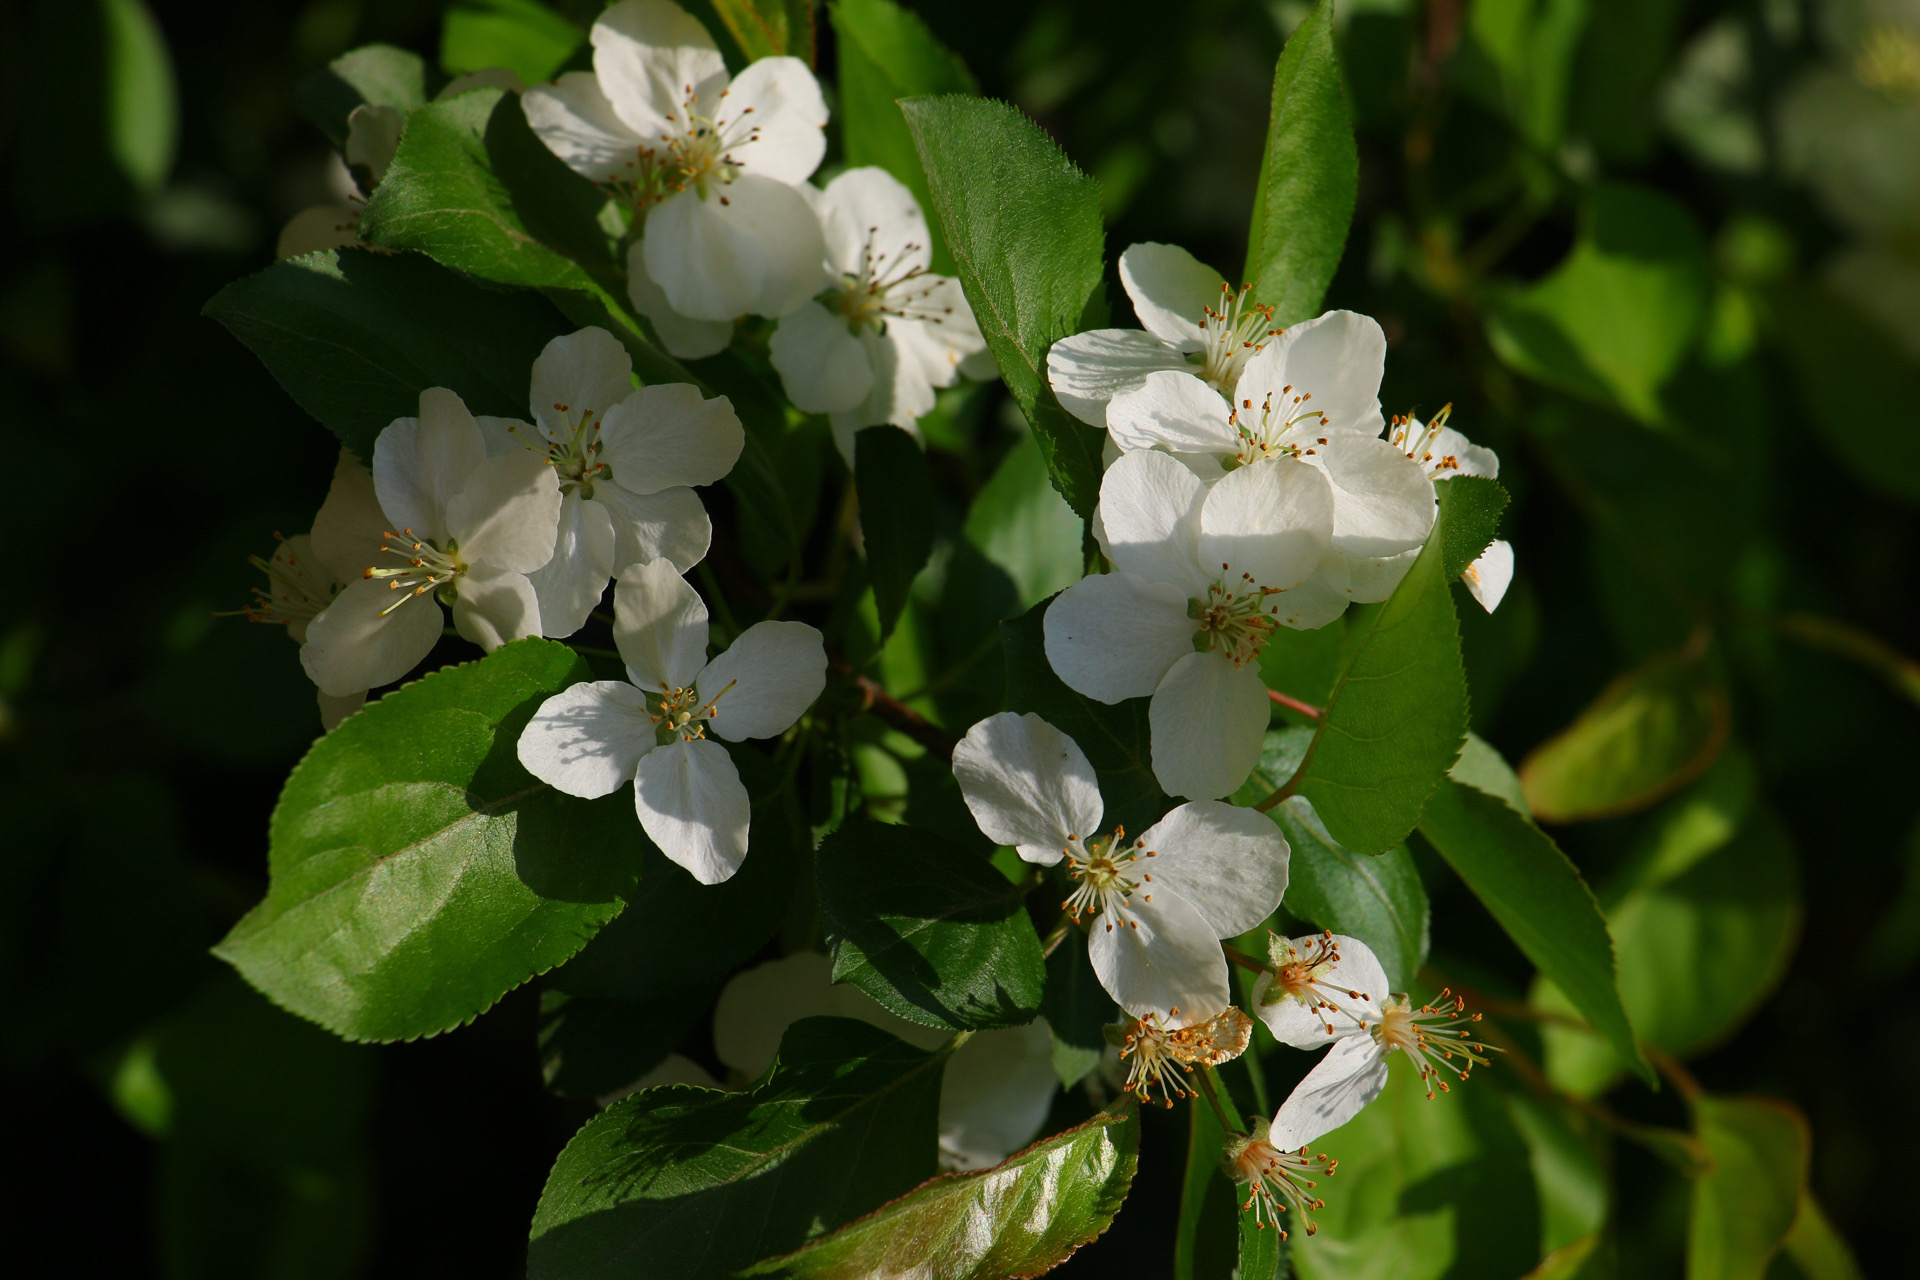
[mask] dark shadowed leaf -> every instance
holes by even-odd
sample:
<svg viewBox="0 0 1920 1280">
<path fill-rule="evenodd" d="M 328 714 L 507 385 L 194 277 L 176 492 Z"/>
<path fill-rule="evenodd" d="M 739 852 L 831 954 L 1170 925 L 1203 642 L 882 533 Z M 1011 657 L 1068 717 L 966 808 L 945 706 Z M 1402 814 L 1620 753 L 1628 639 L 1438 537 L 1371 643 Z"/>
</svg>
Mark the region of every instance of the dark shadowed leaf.
<svg viewBox="0 0 1920 1280">
<path fill-rule="evenodd" d="M 1046 986 L 1040 1010 L 1052 1033 L 1052 1062 L 1063 1086 L 1071 1088 L 1087 1075 L 1108 1049 L 1102 1029 L 1121 1018 L 1116 1004 L 1100 984 L 1087 956 L 1087 949 L 1066 938 L 1046 959 Z"/>
<path fill-rule="evenodd" d="M 860 503 L 861 527 L 883 642 L 892 631 L 907 600 L 912 581 L 926 563 L 932 549 L 936 502 L 932 476 L 922 449 L 912 436 L 898 427 L 883 425 L 864 429 L 856 435 L 855 481 Z"/>
<path fill-rule="evenodd" d="M 1284 905 L 1291 914 L 1319 928 L 1361 939 L 1379 958 L 1393 990 L 1405 990 L 1426 957 L 1428 945 L 1428 899 L 1408 848 L 1402 844 L 1381 855 L 1358 855 L 1334 842 L 1304 797 L 1293 797 L 1270 812 L 1291 846 L 1289 881 Z"/>
</svg>

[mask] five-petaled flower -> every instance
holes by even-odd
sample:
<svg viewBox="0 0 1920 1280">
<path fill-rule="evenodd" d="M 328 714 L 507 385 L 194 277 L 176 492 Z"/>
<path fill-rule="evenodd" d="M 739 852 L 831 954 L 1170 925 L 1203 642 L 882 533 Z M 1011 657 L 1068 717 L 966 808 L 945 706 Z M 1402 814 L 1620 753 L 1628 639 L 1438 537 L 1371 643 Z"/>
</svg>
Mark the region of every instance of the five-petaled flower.
<svg viewBox="0 0 1920 1280">
<path fill-rule="evenodd" d="M 1157 1013 L 1105 1027 L 1106 1037 L 1129 1067 L 1124 1087 L 1144 1103 L 1151 1103 L 1157 1090 L 1163 1106 L 1171 1108 L 1176 1097 L 1193 1096 L 1185 1081 L 1197 1067 L 1204 1069 L 1238 1058 L 1250 1044 L 1252 1021 L 1238 1009 L 1231 1007 L 1207 1021 L 1170 1029 Z"/>
</svg>

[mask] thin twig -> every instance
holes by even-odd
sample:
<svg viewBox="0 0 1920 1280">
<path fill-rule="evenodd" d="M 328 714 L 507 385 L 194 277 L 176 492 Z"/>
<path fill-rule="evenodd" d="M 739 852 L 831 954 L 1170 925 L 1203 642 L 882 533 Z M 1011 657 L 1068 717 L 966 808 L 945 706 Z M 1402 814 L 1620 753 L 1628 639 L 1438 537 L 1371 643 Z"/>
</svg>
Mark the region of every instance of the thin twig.
<svg viewBox="0 0 1920 1280">
<path fill-rule="evenodd" d="M 1245 1132 L 1240 1123 L 1232 1118 L 1221 1103 L 1213 1077 L 1213 1071 L 1211 1067 L 1201 1066 L 1191 1074 L 1198 1081 L 1201 1093 L 1214 1111 L 1224 1130 L 1230 1133 L 1241 1134 Z"/>
<path fill-rule="evenodd" d="M 832 664 L 834 670 L 846 677 L 862 696 L 861 709 L 870 713 L 943 759 L 950 761 L 958 739 L 888 693 L 875 681 L 854 669 L 844 661 L 836 659 Z"/>
<path fill-rule="evenodd" d="M 1266 692 L 1272 702 L 1316 721 L 1322 720 L 1325 714 L 1323 710 L 1270 688 Z"/>
<path fill-rule="evenodd" d="M 1226 942 L 1221 942 L 1222 950 L 1227 961 L 1253 972 L 1264 974 L 1269 972 L 1269 966 L 1255 957 Z"/>
</svg>

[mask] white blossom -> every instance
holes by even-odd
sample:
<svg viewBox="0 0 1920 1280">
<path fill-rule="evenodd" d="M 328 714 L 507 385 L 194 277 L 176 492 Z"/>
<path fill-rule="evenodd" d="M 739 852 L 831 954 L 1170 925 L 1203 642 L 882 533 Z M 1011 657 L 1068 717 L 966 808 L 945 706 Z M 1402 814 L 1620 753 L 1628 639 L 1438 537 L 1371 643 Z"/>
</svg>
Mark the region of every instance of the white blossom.
<svg viewBox="0 0 1920 1280">
<path fill-rule="evenodd" d="M 1094 772 L 1076 743 L 1037 715 L 1004 712 L 976 723 L 954 750 L 953 768 L 967 805 L 984 833 L 1037 865 L 1065 862 L 1075 886 L 1063 907 L 1076 918 L 1089 917 L 1089 959 L 1102 985 L 1126 1011 L 1138 1017 L 1157 1016 L 1166 1027 L 1189 1027 L 1222 1014 L 1231 1003 L 1221 939 L 1247 931 L 1273 912 L 1286 888 L 1290 849 L 1274 823 L 1256 811 L 1208 800 L 1177 806 L 1129 845 L 1121 828 L 1100 832 L 1103 807 Z"/>
<path fill-rule="evenodd" d="M 532 130 L 572 169 L 611 188 L 643 211 L 645 272 L 680 318 L 724 323 L 746 313 L 777 317 L 791 312 L 820 289 L 824 252 L 819 227 L 798 187 L 810 177 L 824 155 L 827 108 L 811 71 L 796 57 L 763 57 L 731 79 L 711 37 L 698 21 L 668 0 L 624 0 L 606 9 L 593 24 L 594 73 L 571 72 L 524 95 Z"/>
<path fill-rule="evenodd" d="M 683 573 L 705 556 L 711 539 L 711 521 L 691 486 L 713 484 L 730 472 L 744 445 L 743 429 L 726 396 L 706 400 L 695 386 L 677 383 L 632 387 L 628 351 L 607 330 L 591 327 L 552 340 L 532 365 L 531 424 L 514 419 L 478 418 L 491 455 L 530 449 L 552 461 L 563 498 L 553 559 L 529 577 L 539 598 L 543 635 L 564 636 L 577 632 L 600 601 L 609 579 L 632 563 L 663 558 Z"/>
<path fill-rule="evenodd" d="M 443 387 L 422 391 L 418 418 L 395 419 L 376 439 L 372 484 L 386 526 L 377 541 L 334 547 L 316 520 L 318 552 L 330 562 L 357 559 L 366 567 L 310 625 L 300 658 L 322 692 L 343 697 L 399 679 L 428 654 L 442 633 L 443 618 L 435 599 L 450 605 L 458 634 L 490 650 L 512 639 L 541 634 L 539 603 L 528 576 L 551 559 L 562 501 L 555 472 L 546 459 L 522 450 L 489 459 L 481 430 L 458 396 Z"/>
<path fill-rule="evenodd" d="M 704 603 L 666 560 L 629 565 L 616 580 L 614 639 L 631 681 L 582 682 L 546 700 L 518 739 L 518 758 L 531 773 L 565 793 L 588 798 L 608 795 L 631 780 L 641 827 L 665 855 L 708 885 L 725 881 L 737 871 L 748 851 L 750 801 L 727 750 L 705 735 L 707 729 L 730 741 L 778 736 L 801 716 L 824 689 L 826 660 L 820 632 L 799 622 L 763 621 L 745 630 L 724 653 L 707 661 L 708 615 Z"/>
<path fill-rule="evenodd" d="M 1105 473 L 1095 527 L 1114 572 L 1083 578 L 1057 597 L 1045 615 L 1046 652 L 1053 669 L 1071 689 L 1106 703 L 1149 695 L 1154 773 L 1167 793 L 1206 800 L 1231 794 L 1257 762 L 1271 709 L 1256 659 L 1276 624 L 1297 625 L 1292 588 L 1314 573 L 1328 552 L 1334 525 L 1335 495 L 1324 470 L 1282 455 L 1237 468 L 1209 486 L 1178 460 L 1155 450 L 1126 454 Z"/>
<path fill-rule="evenodd" d="M 851 465 L 854 435 L 860 428 L 885 422 L 915 432 L 917 420 L 934 407 L 936 389 L 956 382 L 963 359 L 984 351 L 985 344 L 957 279 L 932 274 L 927 221 L 909 189 L 882 168 L 866 167 L 844 171 L 813 199 L 825 239 L 829 288 L 781 320 L 771 340 L 770 357 L 794 406 L 805 412 L 830 414 L 837 443 Z"/>
<path fill-rule="evenodd" d="M 1493 450 L 1473 443 L 1463 434 L 1447 425 L 1451 408 L 1449 404 L 1425 424 L 1411 417 L 1395 418 L 1389 426 L 1388 440 L 1424 469 L 1434 482 L 1456 476 L 1474 476 L 1497 479 L 1500 461 Z M 1514 557 L 1511 544 L 1497 539 L 1460 575 L 1469 592 L 1486 611 L 1492 614 L 1504 597 L 1513 577 Z"/>
</svg>

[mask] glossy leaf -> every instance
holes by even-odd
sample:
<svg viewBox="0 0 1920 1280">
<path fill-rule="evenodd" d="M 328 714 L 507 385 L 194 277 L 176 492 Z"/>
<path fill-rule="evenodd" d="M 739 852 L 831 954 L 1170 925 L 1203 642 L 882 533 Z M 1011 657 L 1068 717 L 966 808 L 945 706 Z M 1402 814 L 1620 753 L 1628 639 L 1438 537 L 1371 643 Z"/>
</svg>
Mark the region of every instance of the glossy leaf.
<svg viewBox="0 0 1920 1280">
<path fill-rule="evenodd" d="M 849 822 L 823 841 L 817 854 L 816 881 L 824 930 L 832 949 L 834 981 L 850 983 L 899 1016 L 924 1025 L 966 1030 L 1025 1025 L 1039 1012 L 1046 974 L 1037 936 L 1024 907 L 1024 892 L 984 859 L 931 833 L 903 826 L 859 820 Z"/>
<path fill-rule="evenodd" d="M 1615 680 L 1566 730 L 1532 750 L 1518 771 L 1533 815 L 1547 822 L 1571 822 L 1631 813 L 1652 804 L 1702 775 L 1726 743 L 1731 711 L 1717 675 L 1700 655 L 1684 651 L 1661 654 Z"/>
<path fill-rule="evenodd" d="M 1047 1272 L 1106 1231 L 1128 1193 L 1137 1163 L 1139 1121 L 1130 1102 L 1025 1149 L 994 1168 L 938 1177 L 873 1213 L 784 1256 L 770 1258 L 742 1273 L 749 1276 L 784 1275 L 800 1280 L 863 1280 L 870 1277 L 911 1275 L 928 1280 L 1015 1280 Z"/>
<path fill-rule="evenodd" d="M 1421 821 L 1421 831 L 1539 971 L 1557 985 L 1622 1058 L 1651 1079 L 1651 1072 L 1640 1057 L 1616 979 L 1614 947 L 1594 896 L 1572 863 L 1538 827 L 1499 797 L 1448 778 L 1435 793 Z"/>
<path fill-rule="evenodd" d="M 1333 32 L 1333 3 L 1322 0 L 1290 36 L 1275 68 L 1270 104 L 1270 117 L 1251 219 L 1244 277 L 1256 300 L 1273 307 L 1276 323 L 1286 326 L 1319 315 L 1322 299 L 1340 261 L 1357 198 L 1358 158 Z"/>
<path fill-rule="evenodd" d="M 1414 974 L 1425 961 L 1429 943 L 1429 902 L 1412 857 L 1405 844 L 1375 856 L 1358 855 L 1334 842 L 1306 799 L 1294 796 L 1270 812 L 1292 847 L 1285 906 L 1290 913 L 1313 926 L 1361 939 L 1377 956 L 1394 991 L 1407 990 Z"/>
<path fill-rule="evenodd" d="M 444 71 L 457 75 L 500 66 L 514 71 L 523 83 L 530 86 L 551 80 L 585 39 L 585 33 L 572 22 L 537 0 L 455 0 L 443 18 L 440 59 Z"/>
<path fill-rule="evenodd" d="M 1458 757 L 1467 728 L 1467 694 L 1445 556 L 1450 514 L 1443 506 L 1435 530 L 1391 597 L 1371 615 L 1326 709 L 1322 727 L 1299 776 L 1296 791 L 1308 799 L 1334 839 L 1359 854 L 1380 854 L 1400 843 L 1418 822 L 1423 805 Z"/>
<path fill-rule="evenodd" d="M 372 44 L 349 51 L 295 85 L 291 104 L 299 114 L 322 131 L 336 148 L 343 148 L 349 131 L 348 118 L 356 107 L 363 105 L 392 107 L 406 113 L 427 101 L 425 64 L 416 54 L 389 45 Z"/>
<path fill-rule="evenodd" d="M 905 606 L 913 580 L 925 566 L 933 546 L 936 497 L 930 469 L 920 444 L 899 427 L 884 425 L 865 428 L 855 436 L 855 484 L 860 502 L 861 528 L 879 621 L 882 642 L 891 632 Z"/>
<path fill-rule="evenodd" d="M 1448 578 L 1456 578 L 1481 555 L 1497 535 L 1501 516 L 1509 502 L 1509 495 L 1497 480 L 1476 476 L 1454 476 L 1435 484 L 1436 493 L 1447 514 L 1442 526 L 1445 571 Z"/>
<path fill-rule="evenodd" d="M 1083 312 L 1102 284 L 1104 236 L 1097 183 L 1074 167 L 1047 135 L 1020 111 L 1002 102 L 953 95 L 910 99 L 901 104 L 927 176 L 929 197 L 979 326 L 1011 392 L 1025 414 L 1047 460 L 1054 485 L 1083 518 L 1098 500 L 1103 434 L 1065 413 L 1050 390 L 1045 355 L 1052 342 L 1080 330 Z"/>
<path fill-rule="evenodd" d="M 775 56 L 795 56 L 811 66 L 815 61 L 813 0 L 712 0 L 713 9 L 748 61 Z"/>
<path fill-rule="evenodd" d="M 319 742 L 289 777 L 270 824 L 268 897 L 236 925 L 215 951 L 278 1004 L 352 1040 L 402 1040 L 443 1032 L 471 1020 L 516 986 L 568 958 L 619 911 L 636 878 L 645 845 L 626 793 L 588 802 L 560 794 L 528 775 L 514 754 L 519 732 L 544 698 L 590 676 L 584 661 L 563 645 L 535 638 L 514 642 L 483 659 L 434 673 L 375 702 Z"/>
<path fill-rule="evenodd" d="M 751 1090 L 732 1094 L 677 1085 L 644 1090 L 612 1105 L 581 1129 L 561 1153 L 547 1181 L 532 1226 L 528 1265 L 529 1280 L 611 1280 L 641 1271 L 691 1280 L 716 1280 L 762 1258 L 796 1249 L 821 1228 L 831 1230 L 910 1190 L 934 1174 L 936 1116 L 944 1054 L 922 1052 L 861 1021 L 807 1017 L 787 1028 L 777 1062 Z"/>
<path fill-rule="evenodd" d="M 568 327 L 547 303 L 532 294 L 490 288 L 421 257 L 342 248 L 283 261 L 226 286 L 204 308 L 255 353 L 293 399 L 359 456 L 370 459 L 376 435 L 394 419 L 416 414 L 421 390 L 444 385 L 459 394 L 474 414 L 523 417 L 527 412 L 529 370 L 544 345 Z"/>
<path fill-rule="evenodd" d="M 1761 1280 L 1791 1231 L 1807 1180 L 1811 1141 L 1805 1119 L 1798 1110 L 1772 1099 L 1699 1097 L 1692 1102 L 1696 1131 L 1712 1158 L 1713 1166 L 1694 1181 L 1687 1245 L 1687 1280 Z"/>
</svg>

